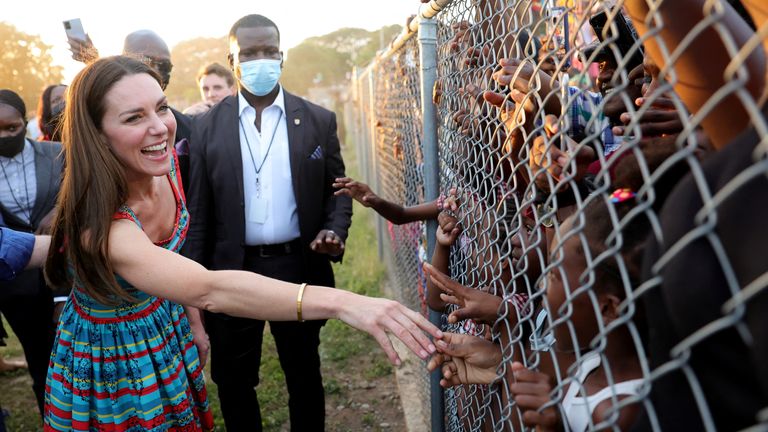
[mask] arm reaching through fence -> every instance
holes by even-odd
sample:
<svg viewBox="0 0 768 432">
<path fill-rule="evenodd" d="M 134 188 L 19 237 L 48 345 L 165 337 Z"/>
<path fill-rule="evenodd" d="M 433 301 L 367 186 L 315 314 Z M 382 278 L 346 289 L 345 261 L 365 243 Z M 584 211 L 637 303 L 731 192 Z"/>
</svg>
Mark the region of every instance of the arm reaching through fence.
<svg viewBox="0 0 768 432">
<path fill-rule="evenodd" d="M 758 44 L 737 63 L 731 64 L 735 59 L 726 46 L 738 48 L 748 46 L 748 42 L 755 34 L 733 8 L 725 2 L 714 2 L 703 0 L 660 1 L 652 11 L 645 0 L 626 0 L 625 5 L 641 37 L 649 34 L 653 35 L 644 42 L 648 54 L 665 73 L 677 93 L 691 112 L 703 115 L 701 123 L 716 148 L 722 148 L 745 129 L 750 121 L 750 113 L 736 90 L 718 95 L 720 90 L 731 86 L 733 81 L 743 80 L 742 88 L 750 95 L 753 101 L 759 100 L 765 91 L 766 75 L 766 54 L 762 44 Z M 765 16 L 764 3 L 753 0 L 742 2 L 756 17 Z M 715 16 L 721 27 L 708 25 L 694 37 L 689 37 L 699 25 Z M 670 54 L 678 50 L 680 55 L 670 64 Z M 656 18 L 649 21 L 648 16 Z M 665 25 L 657 26 L 662 21 Z M 648 22 L 655 23 L 649 27 Z"/>
<path fill-rule="evenodd" d="M 437 341 L 436 346 L 439 352 L 432 356 L 427 366 L 430 371 L 441 368 L 443 378 L 440 383 L 444 388 L 464 384 L 489 384 L 497 377 L 496 370 L 502 359 L 500 347 L 492 342 L 482 338 L 465 334 L 443 333 L 444 340 Z"/>
<path fill-rule="evenodd" d="M 430 280 L 430 286 L 438 287 L 441 292 L 440 299 L 445 303 L 454 304 L 460 307 L 448 315 L 448 323 L 455 323 L 465 319 L 470 319 L 491 325 L 497 320 L 497 312 L 502 301 L 501 297 L 479 290 L 466 287 L 458 283 L 442 272 L 431 265 L 425 263 L 424 268 L 428 275 Z"/>
<path fill-rule="evenodd" d="M 405 207 L 382 198 L 375 194 L 367 184 L 352 179 L 348 177 L 334 179 L 333 187 L 339 189 L 335 192 L 336 196 L 344 195 L 354 199 L 364 206 L 372 208 L 383 217 L 394 224 L 399 225 L 417 221 L 436 219 L 444 206 L 454 211 L 458 209 L 455 189 L 451 190 L 448 198 L 440 199 L 417 205 Z"/>
</svg>

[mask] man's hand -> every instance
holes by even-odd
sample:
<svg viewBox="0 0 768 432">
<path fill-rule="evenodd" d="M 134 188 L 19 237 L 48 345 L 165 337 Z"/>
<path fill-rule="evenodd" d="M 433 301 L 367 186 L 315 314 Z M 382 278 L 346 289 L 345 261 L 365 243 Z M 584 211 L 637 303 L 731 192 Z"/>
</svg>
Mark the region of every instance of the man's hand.
<svg viewBox="0 0 768 432">
<path fill-rule="evenodd" d="M 329 255 L 334 257 L 342 254 L 345 247 L 343 240 L 333 231 L 324 229 L 319 232 L 314 240 L 310 244 L 310 249 L 315 252 Z"/>
<path fill-rule="evenodd" d="M 342 178 L 336 178 L 332 186 L 338 190 L 334 192 L 334 196 L 347 196 L 357 201 L 365 207 L 371 207 L 378 197 L 370 188 L 367 184 L 354 180 L 348 177 L 344 177 Z"/>
<path fill-rule="evenodd" d="M 70 50 L 72 53 L 72 58 L 76 61 L 88 64 L 92 63 L 99 58 L 98 50 L 95 48 L 88 34 L 86 34 L 86 40 L 84 41 L 79 39 L 68 37 L 68 43 L 70 46 Z"/>
</svg>

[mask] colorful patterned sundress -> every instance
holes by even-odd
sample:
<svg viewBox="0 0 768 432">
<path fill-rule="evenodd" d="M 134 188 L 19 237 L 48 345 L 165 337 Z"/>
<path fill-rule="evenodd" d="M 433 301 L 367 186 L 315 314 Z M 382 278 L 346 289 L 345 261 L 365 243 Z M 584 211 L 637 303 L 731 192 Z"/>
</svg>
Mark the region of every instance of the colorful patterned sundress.
<svg viewBox="0 0 768 432">
<path fill-rule="evenodd" d="M 137 299 L 137 303 L 123 302 L 116 306 L 107 306 L 97 302 L 83 291 L 76 277 L 72 292 L 61 315 L 47 377 L 45 402 L 44 431 L 207 431 L 213 429 L 213 417 L 208 403 L 203 372 L 187 318 L 181 305 L 141 292 L 116 275 L 119 284 Z M 175 154 L 173 154 L 171 171 L 168 176 L 177 202 L 176 222 L 171 237 L 157 245 L 178 253 L 183 244 L 188 227 L 188 217 Z M 141 228 L 141 223 L 130 208 L 122 206 L 114 218 L 131 220 Z"/>
</svg>

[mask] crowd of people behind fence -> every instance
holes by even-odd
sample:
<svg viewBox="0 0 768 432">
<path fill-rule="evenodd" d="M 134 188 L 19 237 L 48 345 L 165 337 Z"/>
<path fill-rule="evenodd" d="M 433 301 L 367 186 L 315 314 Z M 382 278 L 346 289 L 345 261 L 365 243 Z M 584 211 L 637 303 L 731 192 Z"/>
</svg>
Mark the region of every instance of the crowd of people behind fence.
<svg viewBox="0 0 768 432">
<path fill-rule="evenodd" d="M 768 425 L 768 260 L 768 188 L 766 100 L 768 10 L 760 0 L 587 1 L 561 8 L 547 1 L 458 0 L 444 3 L 438 17 L 438 75 L 431 98 L 438 110 L 442 195 L 410 208 L 345 175 L 334 114 L 284 90 L 279 83 L 282 56 L 278 26 L 259 14 L 242 18 L 229 31 L 229 65 L 202 65 L 197 79 L 203 100 L 181 112 L 168 106 L 163 94 L 173 67 L 166 43 L 147 29 L 126 36 L 124 55 L 100 59 L 90 40 L 69 40 L 75 58 L 87 64 L 69 87 L 53 82 L 41 95 L 35 120 L 13 89 L 0 90 L 0 143 L 3 280 L 0 309 L 22 344 L 46 430 L 210 430 L 214 426 L 201 371 L 212 345 L 213 372 L 228 430 L 261 430 L 256 392 L 263 320 L 270 319 L 288 384 L 292 430 L 322 430 L 325 413 L 318 350 L 322 320 L 336 317 L 373 335 L 395 364 L 400 361 L 384 333 L 393 333 L 440 375 L 454 410 L 447 422 L 453 430 L 757 430 Z M 330 262 L 342 259 L 351 214 L 351 197 L 396 225 L 436 219 L 434 251 L 424 264 L 427 307 L 444 313 L 443 333 L 399 304 L 336 291 Z M 400 159 L 403 149 L 377 147 L 378 151 Z"/>
<path fill-rule="evenodd" d="M 759 1 L 698 1 L 548 2 L 479 0 L 451 2 L 438 14 L 438 67 L 432 102 L 437 105 L 441 195 L 436 201 L 409 207 L 395 202 L 400 194 L 381 181 L 393 166 L 405 165 L 403 146 L 414 145 L 383 137 L 375 141 L 382 191 L 350 178 L 339 179 L 334 186 L 395 224 L 436 218 L 435 250 L 424 267 L 429 279 L 426 300 L 430 309 L 443 312 L 446 333 L 428 367 L 440 371 L 446 394 L 448 430 L 642 430 L 759 430 L 768 424 L 768 377 L 763 366 L 768 358 L 766 266 L 766 152 L 766 36 L 768 9 Z M 405 54 L 372 67 L 373 73 L 395 67 L 394 78 L 415 72 Z M 380 116 L 375 107 L 369 114 L 381 130 L 389 130 L 392 113 Z M 382 106 L 393 106 L 386 95 L 370 95 Z"/>
</svg>

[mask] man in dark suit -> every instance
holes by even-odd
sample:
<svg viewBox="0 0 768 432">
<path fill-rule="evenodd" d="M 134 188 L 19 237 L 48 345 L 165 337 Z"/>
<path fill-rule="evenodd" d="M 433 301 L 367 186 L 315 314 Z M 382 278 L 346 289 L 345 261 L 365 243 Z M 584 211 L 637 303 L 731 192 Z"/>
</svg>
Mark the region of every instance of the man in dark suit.
<svg viewBox="0 0 768 432">
<path fill-rule="evenodd" d="M 24 138 L 26 108 L 20 97 L 10 90 L 0 90 L 0 174 L 0 219 L 2 226 L 25 232 L 45 231 L 50 225 L 50 220 L 59 189 L 63 165 L 60 143 L 37 142 Z M 42 414 L 45 383 L 55 329 L 53 321 L 54 309 L 52 292 L 45 284 L 41 270 L 29 270 L 21 273 L 12 282 L 0 282 L 0 310 L 21 342 L 33 381 L 33 388 Z M 67 293 L 61 293 L 66 300 Z"/>
<path fill-rule="evenodd" d="M 210 269 L 244 269 L 286 281 L 333 286 L 334 280 L 331 261 L 340 261 L 351 220 L 351 199 L 333 196 L 333 179 L 345 173 L 337 135 L 335 114 L 287 92 L 278 84 L 283 55 L 279 47 L 279 31 L 274 23 L 261 15 L 249 15 L 236 22 L 229 33 L 229 61 L 238 81 L 239 95 L 228 97 L 196 119 L 192 137 L 189 206 L 191 222 L 185 253 Z M 205 319 L 212 346 L 212 378 L 217 384 L 227 431 L 261 431 L 261 418 L 254 388 L 257 384 L 264 322 L 206 313 Z M 321 322 L 271 322 L 270 326 L 287 381 L 291 427 L 295 431 L 318 431 L 324 428 L 324 396 L 318 351 Z"/>
</svg>

